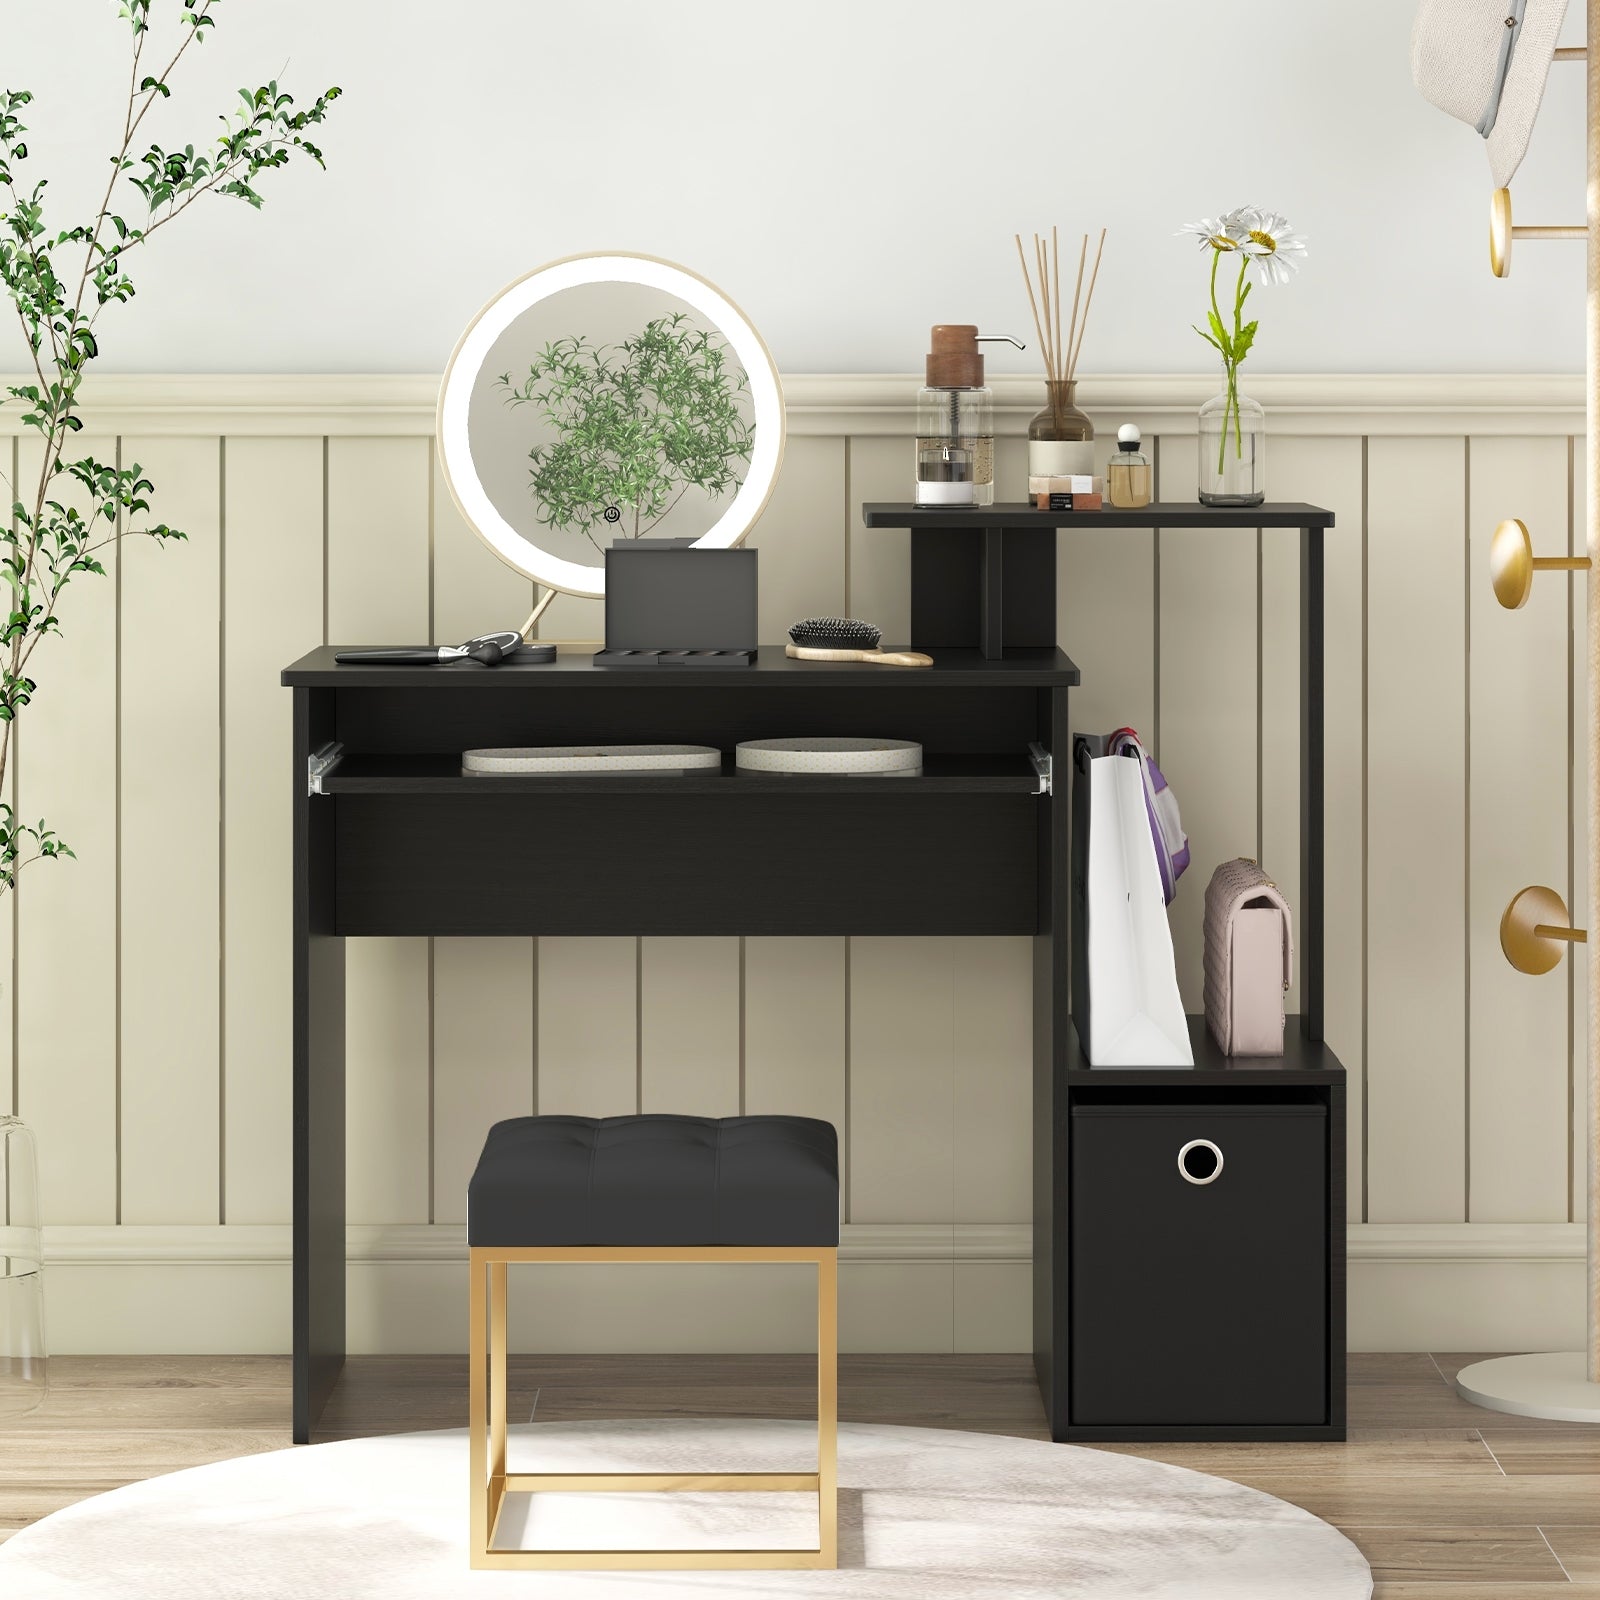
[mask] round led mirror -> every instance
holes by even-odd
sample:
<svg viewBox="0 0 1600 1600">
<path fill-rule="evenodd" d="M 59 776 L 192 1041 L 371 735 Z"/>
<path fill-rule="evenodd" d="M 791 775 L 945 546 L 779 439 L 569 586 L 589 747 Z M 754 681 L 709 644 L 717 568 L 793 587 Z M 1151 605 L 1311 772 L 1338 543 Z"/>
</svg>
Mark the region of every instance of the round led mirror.
<svg viewBox="0 0 1600 1600">
<path fill-rule="evenodd" d="M 604 593 L 604 549 L 618 539 L 687 537 L 702 546 L 734 547 L 748 535 L 771 495 L 784 453 L 785 419 L 778 373 L 762 340 L 744 314 L 712 284 L 683 268 L 645 256 L 617 253 L 566 258 L 537 269 L 503 289 L 472 320 L 449 359 L 439 398 L 436 436 L 446 482 L 467 523 L 504 562 L 549 590 L 596 598 Z"/>
</svg>

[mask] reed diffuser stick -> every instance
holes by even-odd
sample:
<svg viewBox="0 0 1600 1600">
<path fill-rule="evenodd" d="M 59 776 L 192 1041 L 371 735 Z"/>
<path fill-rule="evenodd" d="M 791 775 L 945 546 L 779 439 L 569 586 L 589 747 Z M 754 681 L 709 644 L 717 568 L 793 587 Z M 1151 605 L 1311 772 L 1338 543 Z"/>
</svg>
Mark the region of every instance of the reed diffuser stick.
<svg viewBox="0 0 1600 1600">
<path fill-rule="evenodd" d="M 1061 310 L 1062 300 L 1060 288 L 1059 249 L 1058 229 L 1056 225 L 1052 225 L 1051 234 L 1054 281 L 1055 316 L 1054 333 L 1056 349 L 1061 349 Z"/>
<path fill-rule="evenodd" d="M 1103 226 L 1098 243 L 1097 252 L 1091 275 L 1087 296 L 1084 303 L 1083 326 L 1076 330 L 1076 341 L 1069 352 L 1069 377 L 1075 374 L 1078 354 L 1088 319 L 1088 313 L 1094 290 L 1107 231 Z M 1085 245 L 1088 238 L 1085 234 Z"/>
<path fill-rule="evenodd" d="M 1039 342 L 1041 350 L 1045 351 L 1047 366 L 1049 361 L 1048 350 L 1044 334 L 1044 325 L 1041 318 L 1031 275 L 1028 268 L 1021 236 L 1018 232 L 1014 236 L 1020 265 L 1022 269 Z"/>
<path fill-rule="evenodd" d="M 1046 248 L 1040 235 L 1036 233 L 1034 237 L 1035 259 L 1040 281 L 1040 296 L 1043 309 L 1045 334 L 1045 349 L 1047 372 L 1054 373 L 1059 362 L 1061 353 L 1052 333 L 1054 325 Z"/>
<path fill-rule="evenodd" d="M 1066 351 L 1068 357 L 1064 376 L 1069 382 L 1073 376 L 1070 358 L 1078 328 L 1079 308 L 1087 246 L 1087 233 L 1082 238 L 1080 246 L 1080 255 Z"/>
</svg>

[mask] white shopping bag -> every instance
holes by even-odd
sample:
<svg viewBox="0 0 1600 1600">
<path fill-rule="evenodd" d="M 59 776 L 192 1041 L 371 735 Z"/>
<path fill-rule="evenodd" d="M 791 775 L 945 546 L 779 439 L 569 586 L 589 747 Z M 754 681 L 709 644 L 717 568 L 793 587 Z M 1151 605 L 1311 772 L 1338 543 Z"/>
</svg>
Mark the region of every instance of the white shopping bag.
<svg viewBox="0 0 1600 1600">
<path fill-rule="evenodd" d="M 1193 1065 L 1192 1047 L 1177 982 L 1171 934 L 1138 761 L 1122 756 L 1101 756 L 1088 760 L 1090 791 L 1087 885 L 1087 962 L 1089 1037 L 1084 1041 L 1091 1066 L 1153 1067 Z"/>
</svg>

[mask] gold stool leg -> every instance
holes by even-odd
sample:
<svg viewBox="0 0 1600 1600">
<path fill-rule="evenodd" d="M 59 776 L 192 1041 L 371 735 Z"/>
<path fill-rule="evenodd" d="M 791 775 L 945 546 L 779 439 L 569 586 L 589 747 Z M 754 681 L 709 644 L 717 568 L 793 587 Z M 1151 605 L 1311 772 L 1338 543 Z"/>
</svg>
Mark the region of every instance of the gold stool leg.
<svg viewBox="0 0 1600 1600">
<path fill-rule="evenodd" d="M 818 1261 L 818 1472 L 819 1550 L 822 1566 L 837 1568 L 837 1251 L 830 1251 Z"/>
<path fill-rule="evenodd" d="M 470 1558 L 473 1569 L 485 1566 L 488 1553 L 490 1533 L 487 1432 L 487 1268 L 479 1250 L 469 1250 L 469 1462 L 470 1486 Z"/>
<path fill-rule="evenodd" d="M 507 1389 L 507 1325 L 508 1307 L 507 1264 L 502 1259 L 489 1265 L 488 1322 L 489 1395 L 488 1416 L 489 1535 L 492 1539 L 506 1490 L 508 1402 Z"/>
</svg>

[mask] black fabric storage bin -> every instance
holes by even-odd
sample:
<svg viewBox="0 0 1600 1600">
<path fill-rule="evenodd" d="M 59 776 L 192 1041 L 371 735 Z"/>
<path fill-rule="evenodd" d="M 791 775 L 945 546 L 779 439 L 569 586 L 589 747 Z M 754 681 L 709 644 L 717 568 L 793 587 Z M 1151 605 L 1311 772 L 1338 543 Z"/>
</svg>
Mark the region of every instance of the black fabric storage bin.
<svg viewBox="0 0 1600 1600">
<path fill-rule="evenodd" d="M 1233 1090 L 1225 1102 L 1160 1104 L 1124 1102 L 1075 1103 L 1071 1115 L 1070 1216 L 1071 1423 L 1082 1426 L 1302 1426 L 1327 1422 L 1327 1108 L 1320 1103 L 1241 1103 Z"/>
</svg>

